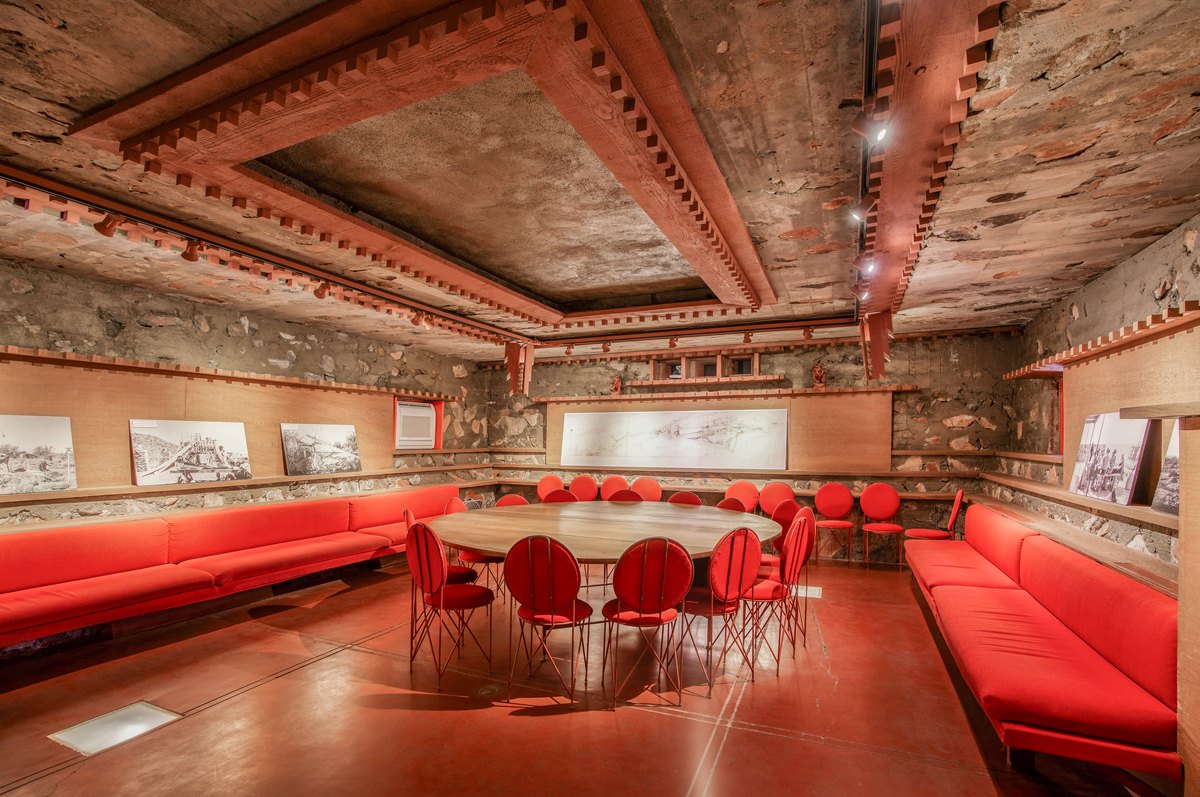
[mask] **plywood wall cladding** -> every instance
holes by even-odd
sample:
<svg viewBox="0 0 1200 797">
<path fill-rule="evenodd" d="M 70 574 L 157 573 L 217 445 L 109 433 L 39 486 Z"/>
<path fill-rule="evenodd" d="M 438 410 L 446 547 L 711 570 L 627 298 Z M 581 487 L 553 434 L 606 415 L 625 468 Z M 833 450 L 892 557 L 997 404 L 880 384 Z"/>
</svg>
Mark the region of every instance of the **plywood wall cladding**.
<svg viewBox="0 0 1200 797">
<path fill-rule="evenodd" d="M 1193 539 L 1200 531 L 1200 418 L 1193 417 L 1182 420 L 1181 449 L 1179 584 L 1180 588 L 1178 687 L 1179 725 L 1178 747 L 1189 781 L 1189 794 L 1196 794 L 1200 789 L 1195 781 L 1196 773 L 1200 771 L 1200 540 Z"/>
<path fill-rule="evenodd" d="M 547 465 L 560 465 L 564 416 L 568 412 L 633 412 L 762 409 L 788 409 L 788 469 L 794 471 L 834 471 L 846 473 L 890 470 L 891 447 L 891 392 L 872 392 L 859 394 L 817 394 L 724 400 L 708 402 L 695 400 L 611 401 L 547 405 L 546 448 Z"/>
<path fill-rule="evenodd" d="M 1121 408 L 1192 401 L 1200 394 L 1200 332 L 1193 328 L 1179 334 L 1115 353 L 1110 356 L 1067 365 L 1063 374 L 1063 450 L 1064 479 L 1069 485 L 1073 472 L 1084 421 L 1089 414 L 1118 412 Z M 1170 432 L 1170 423 L 1164 423 L 1166 435 Z"/>
<path fill-rule="evenodd" d="M 285 476 L 279 423 L 353 424 L 356 428 L 364 471 L 392 467 L 392 395 L 337 393 L 300 388 L 201 380 L 115 371 L 49 367 L 20 362 L 0 362 L 0 414 L 71 417 L 79 488 L 132 485 L 133 477 L 128 424 L 129 418 L 244 422 L 254 477 Z"/>
</svg>

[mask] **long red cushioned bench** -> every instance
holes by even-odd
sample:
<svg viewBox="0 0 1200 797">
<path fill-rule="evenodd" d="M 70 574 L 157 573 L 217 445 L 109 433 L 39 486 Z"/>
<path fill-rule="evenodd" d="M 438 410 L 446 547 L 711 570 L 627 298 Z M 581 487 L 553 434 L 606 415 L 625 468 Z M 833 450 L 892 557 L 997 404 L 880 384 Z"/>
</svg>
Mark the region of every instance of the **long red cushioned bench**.
<svg viewBox="0 0 1200 797">
<path fill-rule="evenodd" d="M 979 504 L 967 510 L 965 541 L 907 540 L 905 554 L 963 677 L 1003 741 L 1010 749 L 1044 752 L 1181 779 L 1182 765 L 1177 750 L 1177 602 Z"/>
<path fill-rule="evenodd" d="M 453 484 L 351 497 L 270 503 L 136 519 L 0 534 L 0 648 L 58 633 L 207 600 L 316 572 L 404 551 L 406 508 L 421 520 L 441 515 L 448 500 L 459 493 Z"/>
</svg>

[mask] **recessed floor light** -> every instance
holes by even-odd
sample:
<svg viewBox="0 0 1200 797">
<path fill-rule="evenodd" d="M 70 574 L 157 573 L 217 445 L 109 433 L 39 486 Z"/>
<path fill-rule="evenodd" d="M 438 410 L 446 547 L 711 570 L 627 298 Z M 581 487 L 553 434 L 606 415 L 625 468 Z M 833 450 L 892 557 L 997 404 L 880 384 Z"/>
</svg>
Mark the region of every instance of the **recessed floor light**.
<svg viewBox="0 0 1200 797">
<path fill-rule="evenodd" d="M 130 705 L 48 736 L 49 738 L 82 754 L 89 756 L 146 733 L 182 717 L 179 714 L 143 701 Z"/>
<path fill-rule="evenodd" d="M 795 586 L 792 588 L 794 597 L 805 597 L 807 589 L 807 597 L 815 599 L 818 599 L 822 597 L 822 587 L 816 586 L 810 586 L 806 587 L 800 586 Z"/>
</svg>

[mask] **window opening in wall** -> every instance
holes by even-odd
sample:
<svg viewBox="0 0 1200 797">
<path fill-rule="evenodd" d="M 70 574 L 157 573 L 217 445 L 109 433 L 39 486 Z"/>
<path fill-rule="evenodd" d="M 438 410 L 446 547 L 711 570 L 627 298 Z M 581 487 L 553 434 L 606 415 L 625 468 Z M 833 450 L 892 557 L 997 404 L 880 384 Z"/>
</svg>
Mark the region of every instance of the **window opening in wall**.
<svg viewBox="0 0 1200 797">
<path fill-rule="evenodd" d="M 736 375 L 748 375 L 752 374 L 752 360 L 748 358 L 746 359 L 737 359 L 733 360 L 733 373 Z"/>
</svg>

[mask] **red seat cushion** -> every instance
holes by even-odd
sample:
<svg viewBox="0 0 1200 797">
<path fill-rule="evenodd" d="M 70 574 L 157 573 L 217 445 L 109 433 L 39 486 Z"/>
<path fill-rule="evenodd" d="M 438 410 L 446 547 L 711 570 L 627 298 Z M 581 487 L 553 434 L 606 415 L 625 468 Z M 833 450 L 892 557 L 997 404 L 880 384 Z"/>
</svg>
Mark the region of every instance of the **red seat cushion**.
<svg viewBox="0 0 1200 797">
<path fill-rule="evenodd" d="M 349 509 L 348 530 L 357 531 L 403 523 L 405 509 L 410 509 L 418 520 L 442 515 L 449 499 L 459 495 L 458 487 L 453 484 L 411 489 L 402 489 L 377 494 L 356 496 L 348 499 Z M 403 544 L 408 530 L 404 528 L 394 537 L 388 536 L 396 543 Z"/>
<path fill-rule="evenodd" d="M 1002 589 L 1020 589 L 1019 585 L 1001 571 L 965 541 L 912 540 L 905 542 L 905 555 L 914 575 L 928 590 L 940 586 L 972 586 Z"/>
<path fill-rule="evenodd" d="M 392 546 L 399 545 L 403 546 L 406 542 L 408 529 L 406 524 L 402 520 L 401 522 L 369 527 L 355 530 L 361 533 L 386 538 Z M 424 522 L 423 518 L 418 518 L 418 520 Z"/>
<path fill-rule="evenodd" d="M 467 584 L 474 583 L 477 579 L 480 573 L 469 567 L 455 565 L 448 565 L 446 583 L 450 585 Z"/>
<path fill-rule="evenodd" d="M 463 562 L 477 564 L 494 564 L 505 562 L 505 557 L 490 556 L 467 551 L 460 550 L 457 554 L 459 560 Z"/>
<path fill-rule="evenodd" d="M 473 584 L 464 584 L 456 585 L 448 584 L 437 592 L 425 594 L 424 599 L 426 604 L 433 607 L 456 610 L 476 608 L 488 605 L 494 600 L 494 594 L 491 589 Z"/>
<path fill-rule="evenodd" d="M 893 523 L 880 522 L 866 523 L 862 527 L 863 530 L 875 533 L 891 534 L 903 532 L 904 527 Z"/>
<path fill-rule="evenodd" d="M 1014 582 L 1020 582 L 1020 562 L 1022 545 L 1027 538 L 1038 535 L 1035 531 L 982 505 L 972 504 L 967 508 L 964 537 L 966 541 Z"/>
<path fill-rule="evenodd" d="M 592 606 L 577 598 L 571 605 L 553 612 L 537 612 L 526 606 L 518 606 L 517 614 L 526 622 L 546 626 L 570 625 L 584 621 L 592 615 Z"/>
<path fill-rule="evenodd" d="M 715 600 L 711 589 L 706 587 L 693 587 L 686 596 L 684 602 L 684 613 L 691 615 L 705 617 L 735 614 L 739 606 L 739 601 L 735 600 L 727 602 L 723 602 Z"/>
<path fill-rule="evenodd" d="M 750 591 L 746 594 L 745 599 L 753 601 L 776 601 L 781 600 L 786 596 L 787 592 L 786 587 L 781 583 L 777 581 L 769 579 L 760 579 L 751 587 Z"/>
<path fill-rule="evenodd" d="M 1134 681 L 1172 709 L 1176 709 L 1178 601 L 1102 565 L 1045 537 L 1039 536 L 1025 540 L 1021 561 L 1021 584 L 1034 598 L 1090 646 Z"/>
<path fill-rule="evenodd" d="M 969 686 L 990 718 L 1140 745 L 1174 749 L 1176 742 L 1176 714 L 1101 656 L 1024 590 L 1002 590 L 974 587 L 944 586 L 933 589 L 946 639 Z"/>
<path fill-rule="evenodd" d="M 905 532 L 906 537 L 916 539 L 939 540 L 947 540 L 951 539 L 952 535 L 948 530 L 934 529 L 907 529 Z"/>
<path fill-rule="evenodd" d="M 0 594 L 60 583 L 77 581 L 110 574 L 149 568 L 168 563 L 168 527 L 165 520 L 156 518 L 97 523 L 31 531 L 18 530 L 0 535 Z"/>
<path fill-rule="evenodd" d="M 176 563 L 259 547 L 347 532 L 348 508 L 346 499 L 328 499 L 278 502 L 227 509 L 181 513 L 167 517 L 170 534 L 170 561 Z"/>
<path fill-rule="evenodd" d="M 213 578 L 208 573 L 171 564 L 157 566 L 25 589 L 0 595 L 0 632 L 27 628 L 139 603 L 188 591 L 213 587 Z"/>
<path fill-rule="evenodd" d="M 360 553 L 368 553 L 388 546 L 386 539 L 354 532 L 343 532 L 315 538 L 290 541 L 187 560 L 182 565 L 211 573 L 216 584 L 220 586 L 233 581 L 331 560 Z"/>
<path fill-rule="evenodd" d="M 606 619 L 624 625 L 638 627 L 655 627 L 663 625 L 674 620 L 678 613 L 675 608 L 669 608 L 661 613 L 639 613 L 622 606 L 616 598 L 607 602 L 602 609 L 602 614 Z"/>
<path fill-rule="evenodd" d="M 843 520 L 820 520 L 815 523 L 818 528 L 835 529 L 853 529 L 854 525 L 852 522 Z"/>
</svg>

